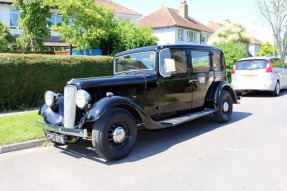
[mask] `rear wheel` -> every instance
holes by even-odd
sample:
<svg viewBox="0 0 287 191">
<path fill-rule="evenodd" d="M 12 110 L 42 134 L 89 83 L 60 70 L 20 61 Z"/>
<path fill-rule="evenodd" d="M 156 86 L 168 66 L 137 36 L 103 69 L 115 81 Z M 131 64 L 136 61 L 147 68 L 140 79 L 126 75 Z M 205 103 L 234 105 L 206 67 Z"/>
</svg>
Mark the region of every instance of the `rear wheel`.
<svg viewBox="0 0 287 191">
<path fill-rule="evenodd" d="M 275 87 L 275 89 L 271 92 L 273 96 L 279 96 L 280 92 L 280 85 L 278 81 L 277 80 Z"/>
<path fill-rule="evenodd" d="M 230 120 L 232 113 L 233 107 L 233 103 L 232 98 L 229 92 L 223 90 L 220 95 L 220 97 L 218 101 L 218 110 L 215 114 L 215 119 L 219 122 L 226 122 Z"/>
<path fill-rule="evenodd" d="M 114 108 L 109 111 L 97 121 L 94 124 L 92 135 L 92 142 L 96 152 L 99 156 L 107 160 L 115 160 L 120 159 L 124 157 L 131 151 L 134 146 L 136 141 L 137 135 L 136 123 L 134 117 L 126 110 L 119 108 Z"/>
</svg>

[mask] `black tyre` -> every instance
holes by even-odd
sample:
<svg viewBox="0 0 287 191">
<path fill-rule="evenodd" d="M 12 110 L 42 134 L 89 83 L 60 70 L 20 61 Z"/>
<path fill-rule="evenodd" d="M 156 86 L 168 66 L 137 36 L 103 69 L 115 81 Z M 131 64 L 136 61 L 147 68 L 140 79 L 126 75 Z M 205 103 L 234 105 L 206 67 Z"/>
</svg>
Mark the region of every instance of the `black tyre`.
<svg viewBox="0 0 287 191">
<path fill-rule="evenodd" d="M 230 120 L 232 113 L 233 107 L 233 103 L 232 98 L 229 92 L 223 90 L 220 95 L 220 97 L 218 101 L 218 110 L 215 114 L 215 119 L 219 122 L 226 122 Z"/>
<path fill-rule="evenodd" d="M 109 111 L 97 121 L 94 124 L 92 135 L 92 142 L 96 152 L 99 156 L 109 161 L 114 160 L 120 159 L 124 157 L 131 151 L 134 146 L 136 141 L 137 135 L 136 123 L 134 117 L 126 110 L 118 108 L 114 108 Z"/>
<path fill-rule="evenodd" d="M 278 81 L 277 80 L 275 87 L 275 89 L 270 93 L 274 96 L 279 96 L 280 92 L 280 85 Z"/>
</svg>

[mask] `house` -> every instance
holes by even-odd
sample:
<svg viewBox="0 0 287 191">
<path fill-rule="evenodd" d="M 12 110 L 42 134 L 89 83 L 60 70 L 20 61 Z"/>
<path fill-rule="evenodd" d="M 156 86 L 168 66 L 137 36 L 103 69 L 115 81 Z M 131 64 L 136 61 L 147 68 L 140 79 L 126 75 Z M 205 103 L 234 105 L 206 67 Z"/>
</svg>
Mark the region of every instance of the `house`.
<svg viewBox="0 0 287 191">
<path fill-rule="evenodd" d="M 251 38 L 250 42 L 249 43 L 249 52 L 253 57 L 257 57 L 258 55 L 258 53 L 261 47 L 261 43 L 262 44 L 260 40 L 259 42 L 259 40 L 255 38 Z"/>
<path fill-rule="evenodd" d="M 261 41 L 260 41 L 257 39 L 253 37 L 250 41 L 248 45 L 247 46 L 247 50 L 249 53 L 250 54 L 254 57 L 258 56 L 258 53 L 261 47 Z M 209 20 L 208 27 L 213 30 L 214 33 L 220 29 L 221 28 L 225 26 L 226 26 L 231 23 L 230 20 L 226 19 L 223 24 L 218 22 L 210 21 Z"/>
<path fill-rule="evenodd" d="M 10 33 L 16 36 L 17 37 L 21 32 L 17 21 L 20 16 L 19 13 L 12 5 L 15 0 L 0 0 L 0 22 L 3 22 L 2 23 L 10 28 Z M 107 5 L 113 8 L 114 14 L 115 17 L 119 19 L 128 21 L 129 22 L 136 23 L 137 21 L 142 15 L 110 0 L 94 0 L 95 3 L 102 3 Z M 51 32 L 51 38 L 46 40 L 45 45 L 45 46 L 52 47 L 66 47 L 70 45 L 64 42 L 64 41 L 60 39 L 56 32 L 52 31 Z M 62 22 L 62 15 L 60 15 L 56 9 L 51 9 L 52 16 L 50 20 L 53 24 L 57 24 Z"/>
<path fill-rule="evenodd" d="M 170 44 L 179 43 L 183 44 L 187 43 L 198 44 L 205 44 L 210 36 L 213 32 L 213 31 L 203 24 L 188 15 L 188 6 L 186 1 L 180 2 L 179 10 L 163 6 L 159 8 L 154 12 L 138 21 L 138 26 L 151 26 L 153 29 L 153 35 L 159 38 L 158 44 Z"/>
</svg>

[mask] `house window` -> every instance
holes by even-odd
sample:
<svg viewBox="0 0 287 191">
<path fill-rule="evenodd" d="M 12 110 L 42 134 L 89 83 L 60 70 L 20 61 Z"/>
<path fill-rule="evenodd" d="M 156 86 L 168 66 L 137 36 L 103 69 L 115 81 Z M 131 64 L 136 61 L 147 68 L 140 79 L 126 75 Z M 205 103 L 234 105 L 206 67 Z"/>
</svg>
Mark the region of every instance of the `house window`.
<svg viewBox="0 0 287 191">
<path fill-rule="evenodd" d="M 196 33 L 193 31 L 187 31 L 187 41 L 197 42 L 196 41 Z"/>
<path fill-rule="evenodd" d="M 183 29 L 178 29 L 178 39 L 179 41 L 183 41 Z"/>
<path fill-rule="evenodd" d="M 18 26 L 18 20 L 20 17 L 20 15 L 17 9 L 12 9 L 14 8 L 10 9 L 10 28 L 18 28 L 19 24 Z"/>
<path fill-rule="evenodd" d="M 127 21 L 129 23 L 131 23 L 131 18 L 123 18 L 120 20 Z"/>
<path fill-rule="evenodd" d="M 207 35 L 201 34 L 200 35 L 200 42 L 202 43 L 206 43 L 207 41 Z"/>
<path fill-rule="evenodd" d="M 50 19 L 49 19 L 52 24 L 61 24 L 62 22 L 62 15 L 61 15 L 57 13 L 52 13 L 52 15 Z"/>
</svg>

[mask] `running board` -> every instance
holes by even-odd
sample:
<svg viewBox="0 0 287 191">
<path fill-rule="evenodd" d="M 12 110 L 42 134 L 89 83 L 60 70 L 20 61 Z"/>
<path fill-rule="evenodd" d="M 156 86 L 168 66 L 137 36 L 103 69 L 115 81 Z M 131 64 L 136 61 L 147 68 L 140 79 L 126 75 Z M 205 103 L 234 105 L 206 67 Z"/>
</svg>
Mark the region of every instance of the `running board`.
<svg viewBox="0 0 287 191">
<path fill-rule="evenodd" d="M 217 109 L 213 109 L 209 108 L 202 111 L 194 112 L 177 117 L 173 118 L 166 119 L 164 120 L 158 121 L 159 124 L 165 127 L 169 127 L 179 125 L 196 119 L 213 113 L 217 111 Z"/>
</svg>

